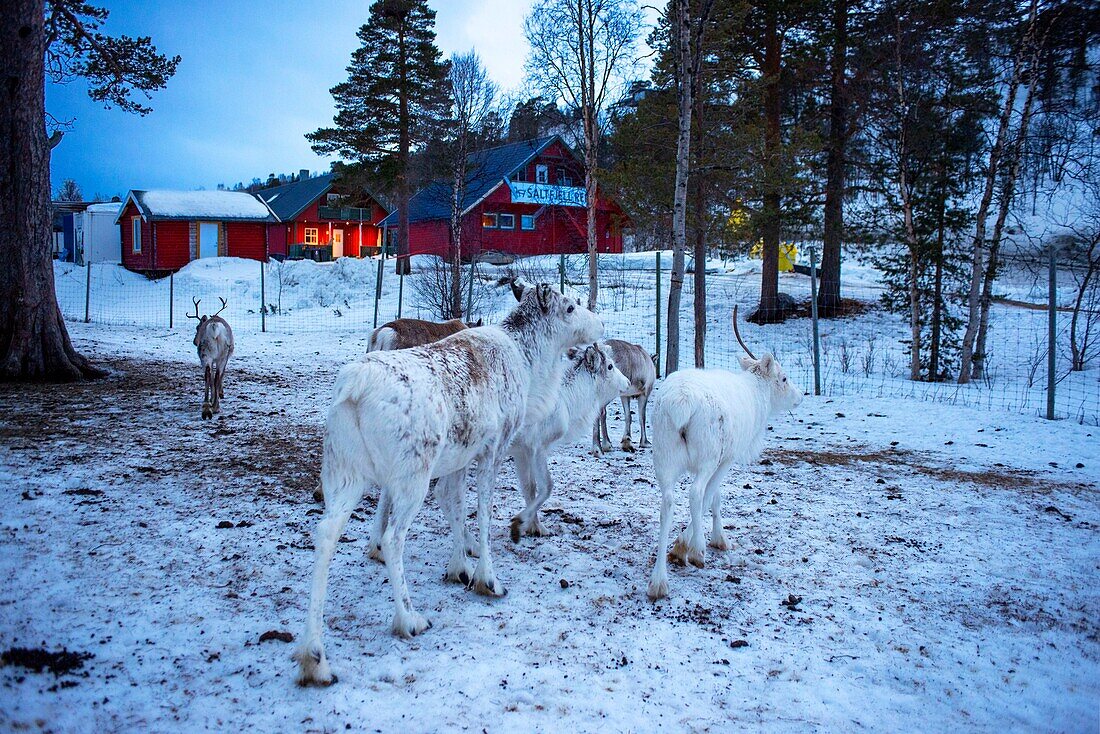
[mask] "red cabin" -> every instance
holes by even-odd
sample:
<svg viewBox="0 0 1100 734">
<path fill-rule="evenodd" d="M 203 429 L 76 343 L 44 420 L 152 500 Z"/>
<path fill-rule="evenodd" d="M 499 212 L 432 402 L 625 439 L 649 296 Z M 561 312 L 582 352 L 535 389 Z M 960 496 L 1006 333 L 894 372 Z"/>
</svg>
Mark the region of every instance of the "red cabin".
<svg viewBox="0 0 1100 734">
<path fill-rule="evenodd" d="M 587 214 L 583 164 L 558 135 L 545 138 L 508 144 L 473 153 L 469 157 L 466 189 L 462 205 L 462 255 L 464 259 L 485 253 L 497 252 L 520 256 L 587 252 Z M 422 189 L 409 202 L 409 240 L 410 254 L 432 254 L 447 257 L 450 250 L 451 187 L 447 181 L 438 181 Z M 596 225 L 599 253 L 622 253 L 622 233 L 629 220 L 616 203 L 598 193 Z M 397 212 L 391 212 L 381 223 L 391 238 L 396 234 Z"/>
<path fill-rule="evenodd" d="M 332 174 L 310 177 L 304 169 L 297 181 L 257 192 L 257 196 L 263 200 L 280 221 L 267 227 L 270 255 L 325 260 L 348 256 L 361 257 L 380 253 L 382 243 L 380 223 L 388 211 L 371 192 L 344 187 Z"/>
<path fill-rule="evenodd" d="M 176 271 L 198 257 L 227 256 L 266 260 L 268 255 L 268 225 L 277 221 L 272 212 L 262 200 L 246 192 L 203 191 L 130 190 L 115 222 L 121 226 L 121 262 L 128 269 L 153 275 Z"/>
</svg>

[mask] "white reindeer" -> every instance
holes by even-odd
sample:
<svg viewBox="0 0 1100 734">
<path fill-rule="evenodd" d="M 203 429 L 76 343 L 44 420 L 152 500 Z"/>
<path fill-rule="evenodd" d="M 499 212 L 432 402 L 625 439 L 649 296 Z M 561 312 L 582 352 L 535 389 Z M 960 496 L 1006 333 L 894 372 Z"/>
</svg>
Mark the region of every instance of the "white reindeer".
<svg viewBox="0 0 1100 734">
<path fill-rule="evenodd" d="M 411 637 L 429 628 L 430 622 L 413 608 L 404 576 L 403 553 L 407 531 L 427 492 L 431 478 L 438 478 L 436 493 L 450 526 L 454 546 L 445 579 L 462 582 L 471 577 L 465 546 L 462 503 L 468 466 L 477 461 L 479 559 L 470 584 L 477 593 L 500 597 L 506 592 L 495 575 L 489 547 L 490 501 L 499 468 L 524 417 L 530 393 L 546 383 L 566 348 L 599 339 L 603 329 L 601 321 L 576 301 L 562 296 L 544 283 L 526 290 L 519 304 L 500 325 L 464 330 L 438 342 L 405 350 L 373 352 L 343 369 L 337 378 L 324 441 L 322 472 L 326 508 L 315 532 L 315 562 L 306 628 L 295 656 L 300 665 L 298 683 L 326 685 L 334 681 L 322 644 L 323 612 L 329 567 L 345 525 L 368 487 L 380 486 L 379 513 L 388 507 L 390 520 L 380 540 L 396 608 L 391 629 L 400 637 Z"/>
<path fill-rule="evenodd" d="M 647 405 L 656 380 L 656 371 L 655 358 L 641 346 L 616 339 L 609 339 L 604 343 L 611 348 L 615 363 L 629 380 L 629 387 L 620 394 L 624 418 L 624 432 L 620 444 L 623 451 L 635 452 L 631 439 L 631 417 L 630 403 L 632 398 L 638 403 L 640 428 L 639 448 L 646 448 L 651 445 L 647 434 Z M 600 410 L 596 422 L 593 426 L 593 440 L 591 453 L 595 457 L 612 450 L 607 428 L 605 404 Z"/>
<path fill-rule="evenodd" d="M 222 306 L 213 316 L 199 315 L 200 299 L 192 298 L 196 310 L 194 315 L 187 313 L 188 318 L 198 319 L 193 344 L 198 348 L 198 354 L 204 373 L 204 398 L 202 408 L 202 419 L 211 419 L 215 413 L 220 412 L 220 399 L 224 397 L 224 377 L 227 363 L 234 350 L 234 337 L 229 324 L 219 315 L 227 306 L 226 299 L 220 298 Z"/>
<path fill-rule="evenodd" d="M 748 356 L 741 358 L 742 373 L 716 369 L 687 369 L 673 373 L 665 381 L 656 399 L 654 422 L 654 469 L 661 492 L 661 517 L 656 560 L 648 590 L 649 599 L 656 600 L 668 595 L 667 560 L 703 568 L 704 562 L 703 512 L 709 506 L 712 517 L 711 547 L 724 551 L 729 547 L 722 531 L 720 486 L 732 463 L 748 464 L 759 458 L 768 419 L 777 413 L 794 408 L 802 401 L 802 393 L 789 380 L 771 353 L 757 359 L 742 340 L 737 327 L 737 307 L 732 314 L 734 333 Z M 666 557 L 673 507 L 673 493 L 685 472 L 695 477 L 690 492 L 690 521 Z"/>
<path fill-rule="evenodd" d="M 526 505 L 524 509 L 511 520 L 511 539 L 518 543 L 522 532 L 536 537 L 548 534 L 539 522 L 537 512 L 550 496 L 553 485 L 547 462 L 549 452 L 558 443 L 590 425 L 601 407 L 629 388 L 629 381 L 616 365 L 611 348 L 594 344 L 582 349 L 569 350 L 569 363 L 562 374 L 556 400 L 547 408 L 530 405 L 523 425 L 513 442 L 511 449 Z"/>
</svg>

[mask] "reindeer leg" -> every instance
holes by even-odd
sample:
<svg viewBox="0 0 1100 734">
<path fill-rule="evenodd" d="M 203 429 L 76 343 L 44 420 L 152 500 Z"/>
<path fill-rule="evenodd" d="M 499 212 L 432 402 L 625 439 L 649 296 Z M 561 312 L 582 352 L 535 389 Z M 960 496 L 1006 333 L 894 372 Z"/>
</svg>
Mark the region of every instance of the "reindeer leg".
<svg viewBox="0 0 1100 734">
<path fill-rule="evenodd" d="M 466 469 L 440 478 L 436 481 L 435 495 L 445 515 L 451 530 L 453 545 L 452 555 L 444 577 L 445 581 L 469 585 L 473 570 L 467 558 L 466 547 L 466 534 L 464 504 L 464 498 L 466 487 Z"/>
<path fill-rule="evenodd" d="M 510 536 L 513 543 L 519 543 L 522 533 L 528 529 L 532 512 L 532 507 L 535 503 L 537 494 L 537 483 L 532 469 L 533 453 L 529 447 L 520 445 L 516 443 L 513 453 L 515 468 L 525 502 L 525 508 L 511 519 Z"/>
<path fill-rule="evenodd" d="M 623 408 L 624 416 L 624 432 L 621 441 L 621 447 L 623 451 L 632 453 L 636 451 L 631 441 L 631 420 L 630 397 L 620 397 Z"/>
<path fill-rule="evenodd" d="M 531 517 L 527 531 L 528 536 L 545 537 L 551 534 L 539 521 L 537 512 L 551 495 L 553 488 L 553 480 L 548 468 L 546 451 L 542 450 L 536 455 L 535 468 L 537 475 L 538 493 L 531 510 Z"/>
<path fill-rule="evenodd" d="M 480 552 L 479 559 L 473 578 L 473 589 L 479 594 L 498 597 L 504 596 L 507 592 L 501 583 L 496 578 L 489 545 L 489 527 L 491 520 L 491 505 L 492 493 L 502 461 L 498 457 L 498 448 L 491 447 L 478 459 L 477 478 L 478 509 L 477 514 Z"/>
<path fill-rule="evenodd" d="M 382 537 L 383 553 L 385 557 L 391 590 L 394 596 L 395 612 L 392 627 L 394 634 L 403 638 L 410 638 L 429 628 L 431 624 L 426 618 L 413 609 L 406 581 L 404 576 L 403 553 L 407 533 L 413 519 L 420 508 L 428 491 L 429 478 L 427 474 L 414 475 L 383 492 L 391 495 L 390 503 L 392 510 L 391 522 Z"/>
<path fill-rule="evenodd" d="M 704 499 L 704 508 L 709 507 L 712 515 L 712 529 L 709 546 L 717 550 L 726 551 L 729 545 L 724 535 L 721 514 L 722 494 L 720 486 L 728 471 L 730 463 L 726 463 L 718 468 L 707 483 Z"/>
<path fill-rule="evenodd" d="M 607 409 L 605 405 L 600 417 L 600 430 L 601 434 L 600 441 L 600 447 L 603 452 L 606 453 L 610 452 L 612 448 L 609 437 L 609 433 L 607 427 Z"/>
<path fill-rule="evenodd" d="M 204 369 L 204 396 L 202 408 L 202 419 L 209 419 L 213 417 L 213 412 L 210 400 L 211 385 L 212 381 L 211 366 L 207 365 Z"/>
<path fill-rule="evenodd" d="M 382 539 L 387 527 L 391 508 L 390 498 L 388 493 L 381 491 L 377 505 L 371 537 L 368 543 L 368 557 L 379 562 L 385 563 L 382 546 Z"/>
<path fill-rule="evenodd" d="M 600 438 L 600 423 L 604 416 L 604 412 L 607 406 L 601 407 L 594 421 L 592 431 L 592 444 L 589 453 L 594 457 L 598 457 L 602 455 L 602 450 Z"/>
<path fill-rule="evenodd" d="M 651 447 L 646 428 L 647 405 L 649 397 L 648 393 L 643 392 L 638 398 L 639 408 L 639 417 L 641 436 L 639 446 L 641 448 L 647 448 Z"/>
</svg>

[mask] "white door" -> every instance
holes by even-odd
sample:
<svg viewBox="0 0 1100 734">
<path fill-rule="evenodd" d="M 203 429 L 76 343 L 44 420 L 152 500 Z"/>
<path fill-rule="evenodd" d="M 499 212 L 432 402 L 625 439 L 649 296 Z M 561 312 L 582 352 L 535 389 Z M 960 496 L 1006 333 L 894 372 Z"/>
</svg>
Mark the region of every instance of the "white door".
<svg viewBox="0 0 1100 734">
<path fill-rule="evenodd" d="M 199 257 L 201 258 L 218 256 L 218 230 L 219 228 L 217 223 L 199 223 Z"/>
<path fill-rule="evenodd" d="M 334 229 L 332 235 L 332 258 L 335 259 L 344 256 L 344 249 L 343 245 L 344 241 L 344 233 L 342 229 Z"/>
</svg>

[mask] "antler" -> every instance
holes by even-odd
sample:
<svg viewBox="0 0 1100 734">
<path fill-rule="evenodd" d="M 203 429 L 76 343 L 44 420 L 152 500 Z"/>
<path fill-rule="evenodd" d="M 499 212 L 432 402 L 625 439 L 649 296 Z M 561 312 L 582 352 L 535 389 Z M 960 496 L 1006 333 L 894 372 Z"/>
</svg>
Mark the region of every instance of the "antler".
<svg viewBox="0 0 1100 734">
<path fill-rule="evenodd" d="M 227 302 L 225 298 L 219 297 L 219 299 L 222 303 L 222 307 L 215 313 L 210 317 L 212 318 L 217 316 L 223 311 L 224 311 L 227 306 Z"/>
<path fill-rule="evenodd" d="M 741 336 L 738 327 L 737 312 L 738 306 L 734 305 L 732 320 L 734 333 L 739 344 L 751 359 L 756 360 L 755 356 L 747 346 Z"/>
<path fill-rule="evenodd" d="M 199 307 L 200 299 L 193 297 L 193 301 L 195 308 L 195 314 L 186 313 L 186 316 L 197 320 L 200 319 L 199 312 Z"/>
</svg>

